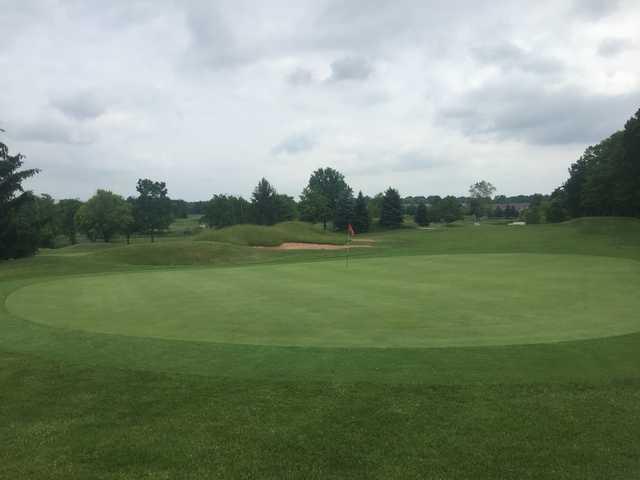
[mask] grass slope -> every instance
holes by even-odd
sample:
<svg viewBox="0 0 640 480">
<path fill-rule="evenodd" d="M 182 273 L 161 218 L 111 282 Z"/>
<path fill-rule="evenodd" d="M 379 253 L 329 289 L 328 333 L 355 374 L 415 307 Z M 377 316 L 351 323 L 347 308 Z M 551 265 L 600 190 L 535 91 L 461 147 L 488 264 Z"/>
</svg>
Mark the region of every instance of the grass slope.
<svg viewBox="0 0 640 480">
<path fill-rule="evenodd" d="M 334 348 L 251 346 L 106 335 L 34 324 L 11 315 L 1 302 L 0 315 L 0 478 L 68 479 L 211 478 L 268 478 L 597 479 L 631 479 L 640 476 L 640 334 L 550 344 L 455 348 Z M 550 253 L 640 259 L 640 237 L 633 224 L 616 220 L 591 219 L 560 225 L 513 227 L 485 225 L 426 231 L 400 231 L 375 234 L 376 248 L 353 250 L 354 261 L 374 257 L 402 260 L 416 255 L 471 253 Z M 0 264 L 0 300 L 24 286 L 69 276 L 168 270 L 182 251 L 208 242 L 174 241 L 163 247 L 137 245 L 75 255 L 48 255 Z M 213 244 L 216 251 L 204 265 L 210 267 L 267 263 L 291 264 L 336 258 L 337 252 L 266 252 L 234 245 L 233 254 Z M 195 270 L 201 269 L 198 255 L 184 254 Z"/>
<path fill-rule="evenodd" d="M 345 235 L 331 232 L 323 232 L 320 226 L 302 222 L 285 222 L 272 226 L 246 225 L 237 225 L 220 229 L 208 230 L 198 235 L 195 240 L 221 242 L 239 245 L 258 246 L 278 246 L 285 242 L 345 244 Z"/>
</svg>

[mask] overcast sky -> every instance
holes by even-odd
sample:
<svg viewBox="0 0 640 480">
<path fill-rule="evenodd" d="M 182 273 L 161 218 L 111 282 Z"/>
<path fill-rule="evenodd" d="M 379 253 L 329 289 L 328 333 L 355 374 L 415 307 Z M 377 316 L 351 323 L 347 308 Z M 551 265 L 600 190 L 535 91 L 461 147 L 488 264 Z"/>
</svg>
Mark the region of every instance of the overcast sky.
<svg viewBox="0 0 640 480">
<path fill-rule="evenodd" d="M 392 185 L 404 195 L 465 194 L 472 181 L 489 179 L 502 194 L 549 192 L 565 180 L 567 167 L 589 146 L 616 131 L 640 106 L 640 3 L 636 0 L 497 1 L 459 0 L 214 1 L 128 0 L 0 0 L 0 128 L 7 129 L 1 140 L 27 157 L 25 166 L 43 169 L 28 187 L 58 197 L 88 198 L 98 187 L 132 195 L 139 176 L 166 181 L 172 198 L 207 199 L 215 192 L 248 195 L 262 175 L 281 192 L 297 196 L 314 168 L 331 166 L 342 171 L 353 188 L 372 195 Z"/>
</svg>

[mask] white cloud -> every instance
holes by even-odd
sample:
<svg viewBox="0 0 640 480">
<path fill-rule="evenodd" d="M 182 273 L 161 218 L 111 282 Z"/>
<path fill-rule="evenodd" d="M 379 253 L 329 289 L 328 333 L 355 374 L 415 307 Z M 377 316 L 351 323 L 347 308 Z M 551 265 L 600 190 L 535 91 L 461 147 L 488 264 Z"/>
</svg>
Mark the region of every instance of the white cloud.
<svg viewBox="0 0 640 480">
<path fill-rule="evenodd" d="M 43 167 L 32 188 L 60 196 L 86 196 L 97 188 L 109 187 L 125 195 L 133 193 L 138 176 L 166 180 L 171 196 L 202 200 L 217 192 L 248 194 L 260 177 L 265 176 L 283 193 L 298 194 L 313 169 L 329 165 L 344 171 L 354 188 L 372 194 L 392 184 L 406 194 L 461 194 L 479 177 L 493 181 L 503 193 L 549 192 L 564 180 L 567 167 L 588 145 L 622 127 L 628 116 L 640 106 L 640 59 L 635 45 L 640 45 L 640 3 L 630 0 L 508 1 L 472 0 L 351 0 L 272 0 L 112 1 L 0 0 L 0 27 L 6 40 L 0 47 L 0 126 L 12 151 L 27 153 L 27 166 Z"/>
</svg>

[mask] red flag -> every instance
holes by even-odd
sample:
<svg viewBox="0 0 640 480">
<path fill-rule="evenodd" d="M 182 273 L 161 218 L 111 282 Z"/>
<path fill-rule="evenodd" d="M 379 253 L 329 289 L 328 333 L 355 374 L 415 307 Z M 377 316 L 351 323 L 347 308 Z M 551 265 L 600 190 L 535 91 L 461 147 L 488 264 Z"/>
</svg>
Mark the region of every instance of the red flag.
<svg viewBox="0 0 640 480">
<path fill-rule="evenodd" d="M 351 224 L 348 224 L 347 230 L 349 235 L 352 236 L 356 235 L 355 234 L 355 232 Z"/>
</svg>

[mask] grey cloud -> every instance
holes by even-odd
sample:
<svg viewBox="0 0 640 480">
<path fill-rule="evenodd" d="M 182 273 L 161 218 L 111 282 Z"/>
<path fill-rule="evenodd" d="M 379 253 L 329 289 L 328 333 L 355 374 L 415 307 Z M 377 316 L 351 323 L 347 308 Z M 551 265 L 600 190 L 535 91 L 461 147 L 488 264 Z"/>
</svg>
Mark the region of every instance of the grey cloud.
<svg viewBox="0 0 640 480">
<path fill-rule="evenodd" d="M 563 63 L 556 59 L 525 50 L 511 43 L 502 43 L 500 44 L 472 48 L 472 53 L 476 61 L 485 64 L 489 64 L 498 66 L 506 70 L 518 70 L 529 73 L 540 74 L 560 73 L 564 68 Z"/>
<path fill-rule="evenodd" d="M 331 63 L 331 74 L 328 81 L 361 80 L 366 80 L 373 72 L 373 66 L 367 59 L 360 57 L 343 57 Z"/>
<path fill-rule="evenodd" d="M 97 118 L 107 110 L 107 103 L 95 93 L 85 91 L 74 94 L 58 97 L 51 100 L 51 104 L 62 113 L 68 117 L 78 120 L 85 120 Z"/>
<path fill-rule="evenodd" d="M 608 16 L 618 9 L 620 2 L 619 0 L 575 0 L 573 11 L 579 15 L 590 19 L 595 20 Z"/>
<path fill-rule="evenodd" d="M 15 128 L 10 132 L 12 136 L 21 141 L 55 144 L 78 145 L 87 145 L 93 143 L 97 140 L 97 134 L 88 129 L 71 125 L 52 116 L 48 116 L 43 119 L 31 122 L 17 124 Z"/>
<path fill-rule="evenodd" d="M 392 165 L 391 170 L 399 172 L 407 172 L 431 169 L 441 166 L 444 164 L 443 160 L 434 156 L 433 154 L 417 151 L 411 151 L 399 155 L 396 162 Z"/>
<path fill-rule="evenodd" d="M 612 57 L 617 55 L 633 47 L 633 43 L 630 39 L 624 38 L 615 37 L 611 37 L 602 40 L 598 47 L 598 55 L 605 57 Z"/>
<path fill-rule="evenodd" d="M 251 56 L 248 52 L 241 49 L 236 35 L 222 14 L 213 4 L 193 3 L 186 7 L 186 25 L 191 38 L 185 59 L 196 64 L 203 64 L 214 68 L 235 66 L 247 62 Z"/>
<path fill-rule="evenodd" d="M 640 102 L 640 91 L 627 94 L 614 95 L 590 94 L 576 88 L 548 91 L 527 86 L 518 85 L 496 84 L 474 90 L 462 97 L 460 101 L 440 111 L 440 118 L 445 124 L 457 128 L 466 135 L 477 137 L 494 138 L 501 140 L 517 140 L 532 144 L 549 145 L 580 143 L 594 143 L 604 138 L 622 127 L 625 120 L 629 117 Z"/>
<path fill-rule="evenodd" d="M 313 75 L 311 71 L 303 68 L 298 68 L 290 73 L 287 79 L 290 84 L 296 86 L 301 86 L 308 85 L 313 83 Z"/>
<path fill-rule="evenodd" d="M 272 153 L 277 154 L 287 154 L 292 155 L 297 154 L 311 150 L 315 145 L 315 141 L 311 136 L 304 134 L 296 134 L 287 138 L 272 148 Z"/>
</svg>

